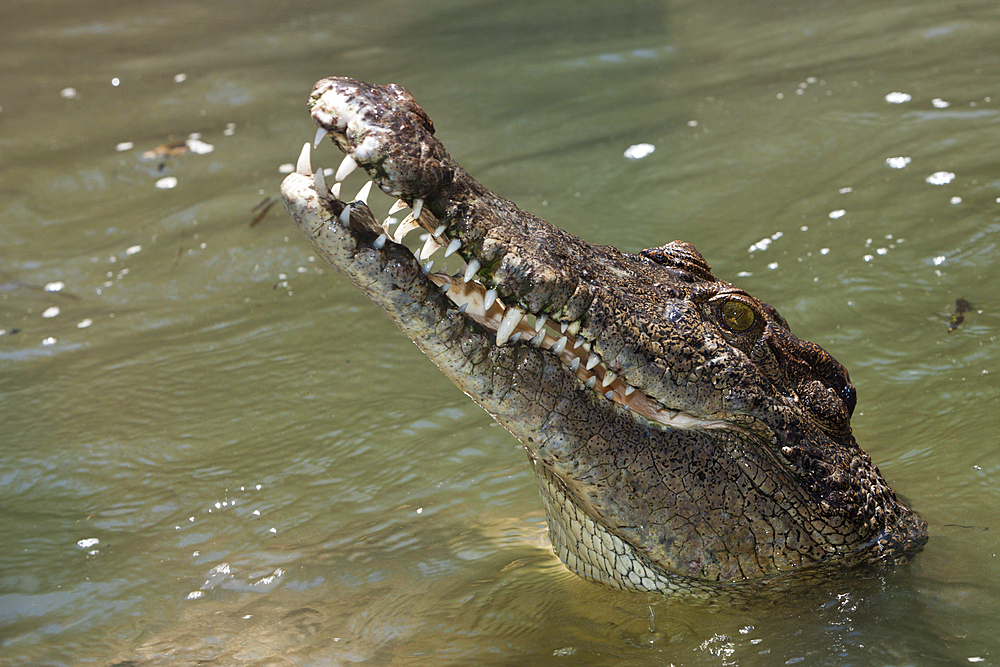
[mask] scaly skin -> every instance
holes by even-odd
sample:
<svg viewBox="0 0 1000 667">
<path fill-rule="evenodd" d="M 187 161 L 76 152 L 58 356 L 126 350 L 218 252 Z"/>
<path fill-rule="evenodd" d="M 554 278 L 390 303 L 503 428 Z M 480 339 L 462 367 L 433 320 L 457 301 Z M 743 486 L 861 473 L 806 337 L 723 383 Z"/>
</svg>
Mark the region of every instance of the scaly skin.
<svg viewBox="0 0 1000 667">
<path fill-rule="evenodd" d="M 281 185 L 285 206 L 316 251 L 377 303 L 449 378 L 524 444 L 538 479 L 556 553 L 578 574 L 613 587 L 723 597 L 844 566 L 895 559 L 922 548 L 927 525 L 900 502 L 850 432 L 856 394 L 845 369 L 818 345 L 797 339 L 774 309 L 714 275 L 695 248 L 679 241 L 633 254 L 585 242 L 535 217 L 483 187 L 458 166 L 435 137 L 430 119 L 402 86 L 375 86 L 343 77 L 317 82 L 308 104 L 314 121 L 349 157 L 338 171 L 338 180 L 360 165 L 382 190 L 414 206 L 418 223 L 469 264 L 462 277 L 431 273 L 376 220 L 363 200 L 345 204 L 312 174 L 307 144 L 297 170 Z"/>
</svg>

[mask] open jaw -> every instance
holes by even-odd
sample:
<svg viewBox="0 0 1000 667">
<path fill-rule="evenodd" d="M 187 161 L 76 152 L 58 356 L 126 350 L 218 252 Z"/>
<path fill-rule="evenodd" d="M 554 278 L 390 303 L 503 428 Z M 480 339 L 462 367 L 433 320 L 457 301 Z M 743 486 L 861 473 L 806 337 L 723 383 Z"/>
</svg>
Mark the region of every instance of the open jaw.
<svg viewBox="0 0 1000 667">
<path fill-rule="evenodd" d="M 304 144 L 295 172 L 281 185 L 285 206 L 316 252 L 377 303 L 449 378 L 525 445 L 539 485 L 555 551 L 574 572 L 613 587 L 717 597 L 757 588 L 800 570 L 892 559 L 921 548 L 926 538 L 926 525 L 898 500 L 849 432 L 855 394 L 843 367 L 818 346 L 795 338 L 775 310 L 714 276 L 691 245 L 675 242 L 634 255 L 589 244 L 529 214 L 480 185 L 458 166 L 435 137 L 432 122 L 404 88 L 330 77 L 316 84 L 309 101 L 318 144 L 327 136 L 346 154 L 328 187 L 323 169 L 312 170 L 310 144 Z M 399 199 L 381 223 L 368 205 L 371 183 L 349 203 L 340 196 L 340 182 L 360 166 L 383 192 Z M 413 252 L 402 243 L 415 230 L 424 237 Z M 435 259 L 452 267 L 434 270 Z"/>
</svg>

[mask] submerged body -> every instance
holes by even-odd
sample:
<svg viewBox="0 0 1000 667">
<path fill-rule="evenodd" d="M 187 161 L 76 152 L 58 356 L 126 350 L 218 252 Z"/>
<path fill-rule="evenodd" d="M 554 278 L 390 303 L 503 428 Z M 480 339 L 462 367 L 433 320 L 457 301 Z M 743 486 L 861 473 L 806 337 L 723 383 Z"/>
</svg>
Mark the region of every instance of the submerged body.
<svg viewBox="0 0 1000 667">
<path fill-rule="evenodd" d="M 570 569 L 587 578 L 620 588 L 711 596 L 747 590 L 824 568 L 894 559 L 919 549 L 926 540 L 926 524 L 900 502 L 851 434 L 850 417 L 857 399 L 846 370 L 818 345 L 796 338 L 776 310 L 713 274 L 702 256 L 687 243 L 677 242 L 631 254 L 585 242 L 533 216 L 479 184 L 457 165 L 434 135 L 434 125 L 405 89 L 331 77 L 318 82 L 308 102 L 321 139 L 328 135 L 347 155 L 337 172 L 338 182 L 360 165 L 384 191 L 414 209 L 394 231 L 377 221 L 362 197 L 347 204 L 312 171 L 307 143 L 297 169 L 281 186 L 285 206 L 317 252 L 374 300 L 449 378 L 524 444 L 538 481 L 555 550 Z M 397 240 L 420 226 L 430 233 L 421 256 L 440 248 L 465 260 L 458 274 L 433 273 Z"/>
</svg>

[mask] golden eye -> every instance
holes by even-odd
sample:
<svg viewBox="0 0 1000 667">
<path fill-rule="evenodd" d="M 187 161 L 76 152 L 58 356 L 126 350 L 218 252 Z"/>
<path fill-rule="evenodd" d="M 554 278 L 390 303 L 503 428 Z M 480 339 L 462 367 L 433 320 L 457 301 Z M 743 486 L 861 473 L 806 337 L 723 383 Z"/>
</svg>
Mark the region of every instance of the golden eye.
<svg viewBox="0 0 1000 667">
<path fill-rule="evenodd" d="M 755 314 L 753 309 L 748 305 L 740 301 L 735 300 L 731 300 L 724 303 L 722 309 L 722 313 L 725 325 L 731 330 L 737 332 L 742 332 L 747 330 L 754 325 L 755 318 Z"/>
</svg>

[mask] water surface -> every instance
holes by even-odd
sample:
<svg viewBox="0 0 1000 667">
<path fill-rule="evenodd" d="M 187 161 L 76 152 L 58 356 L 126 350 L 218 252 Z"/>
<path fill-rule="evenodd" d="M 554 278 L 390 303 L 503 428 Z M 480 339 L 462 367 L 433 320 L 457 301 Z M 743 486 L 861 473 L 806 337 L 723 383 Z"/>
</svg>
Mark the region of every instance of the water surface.
<svg viewBox="0 0 1000 667">
<path fill-rule="evenodd" d="M 368 664 L 869 665 L 996 664 L 1000 575 L 995 534 L 1000 500 L 997 279 L 1000 206 L 998 86 L 1000 11 L 990 2 L 772 3 L 750 7 L 739 2 L 516 3 L 464 2 L 92 4 L 69 11 L 54 1 L 3 10 L 0 104 L 0 399 L 0 661 L 4 665 L 311 665 Z M 853 428 L 890 482 L 930 522 L 931 540 L 911 563 L 861 578 L 847 578 L 778 604 L 715 608 L 602 589 L 568 574 L 548 549 L 541 506 L 521 447 L 436 371 L 363 296 L 313 258 L 278 206 L 253 223 L 312 129 L 303 103 L 315 79 L 334 74 L 406 85 L 430 114 L 450 152 L 486 185 L 575 234 L 632 251 L 680 238 L 696 245 L 719 274 L 778 307 L 799 336 L 821 343 L 849 368 L 860 397 Z M 194 135 L 211 148 L 149 160 L 144 152 Z M 955 332 L 947 329 L 958 298 L 973 305 Z M 625 149 L 643 142 L 656 150 L 640 160 L 625 159 Z M 327 145 L 313 165 L 335 167 L 339 159 Z"/>
</svg>

